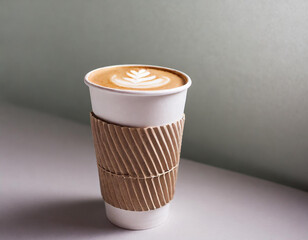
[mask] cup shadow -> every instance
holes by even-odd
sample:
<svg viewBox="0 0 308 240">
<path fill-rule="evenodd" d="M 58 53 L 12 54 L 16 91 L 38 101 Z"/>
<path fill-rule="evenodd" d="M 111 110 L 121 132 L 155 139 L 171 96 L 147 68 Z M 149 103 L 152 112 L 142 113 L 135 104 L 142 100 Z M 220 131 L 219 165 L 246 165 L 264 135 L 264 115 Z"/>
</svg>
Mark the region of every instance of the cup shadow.
<svg viewBox="0 0 308 240">
<path fill-rule="evenodd" d="M 75 239 L 103 235 L 103 236 L 115 234 L 120 234 L 126 232 L 125 230 L 117 227 L 110 223 L 106 217 L 104 202 L 100 199 L 94 199 L 90 200 L 74 200 L 52 201 L 42 204 L 32 204 L 20 206 L 16 206 L 13 211 L 7 211 L 6 214 L 0 216 L 0 239 L 27 239 L 36 238 L 41 239 L 48 238 L 57 239 L 55 238 L 63 239 L 66 237 L 70 238 L 74 237 Z"/>
</svg>

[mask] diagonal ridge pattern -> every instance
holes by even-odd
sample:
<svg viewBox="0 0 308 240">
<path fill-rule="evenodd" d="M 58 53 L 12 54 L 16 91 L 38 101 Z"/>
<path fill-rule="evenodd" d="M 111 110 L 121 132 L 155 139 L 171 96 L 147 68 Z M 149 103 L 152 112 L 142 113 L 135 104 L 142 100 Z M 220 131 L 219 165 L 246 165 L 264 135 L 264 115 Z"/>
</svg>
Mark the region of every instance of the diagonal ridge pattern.
<svg viewBox="0 0 308 240">
<path fill-rule="evenodd" d="M 176 122 L 167 125 L 154 127 L 140 128 L 125 127 L 109 123 L 97 117 L 91 112 L 90 117 L 100 181 L 101 193 L 105 201 L 115 207 L 122 209 L 134 211 L 146 211 L 159 208 L 171 201 L 174 195 L 179 162 L 185 117 Z"/>
</svg>

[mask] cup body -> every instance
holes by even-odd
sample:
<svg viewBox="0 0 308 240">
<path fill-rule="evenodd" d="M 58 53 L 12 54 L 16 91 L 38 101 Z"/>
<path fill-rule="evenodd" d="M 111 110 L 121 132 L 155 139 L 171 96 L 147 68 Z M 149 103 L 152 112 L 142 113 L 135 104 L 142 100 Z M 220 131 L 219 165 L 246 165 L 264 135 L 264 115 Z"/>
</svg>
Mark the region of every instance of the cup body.
<svg viewBox="0 0 308 240">
<path fill-rule="evenodd" d="M 140 230 L 152 228 L 157 226 L 163 223 L 168 218 L 169 212 L 170 203 L 167 204 L 158 209 L 147 211 L 130 211 L 117 208 L 107 203 L 105 203 L 106 210 L 106 214 L 109 220 L 114 224 L 123 228 L 127 229 L 136 230 Z"/>
<path fill-rule="evenodd" d="M 145 127 L 160 126 L 175 122 L 179 120 L 183 117 L 187 91 L 191 84 L 191 81 L 188 75 L 174 69 L 156 66 L 136 64 L 137 65 L 117 65 L 108 67 L 133 66 L 158 67 L 162 69 L 171 70 L 186 79 L 186 84 L 176 88 L 163 90 L 147 91 L 141 91 L 113 89 L 94 84 L 90 80 L 91 74 L 100 69 L 96 69 L 88 73 L 85 77 L 85 82 L 89 87 L 91 100 L 92 110 L 96 116 L 108 122 L 115 124 L 131 127 Z M 120 227 L 131 229 L 145 229 L 154 227 L 165 221 L 168 215 L 170 203 L 158 209 L 143 212 L 123 210 L 112 206 L 106 203 L 106 213 L 109 220 Z"/>
<path fill-rule="evenodd" d="M 110 91 L 92 86 L 89 86 L 91 99 L 92 109 L 96 116 L 108 122 L 120 125 L 132 127 L 140 127 L 159 126 L 168 124 L 177 121 L 183 117 L 187 89 L 183 90 L 183 91 L 166 95 L 141 95 L 125 94 L 118 92 Z"/>
</svg>

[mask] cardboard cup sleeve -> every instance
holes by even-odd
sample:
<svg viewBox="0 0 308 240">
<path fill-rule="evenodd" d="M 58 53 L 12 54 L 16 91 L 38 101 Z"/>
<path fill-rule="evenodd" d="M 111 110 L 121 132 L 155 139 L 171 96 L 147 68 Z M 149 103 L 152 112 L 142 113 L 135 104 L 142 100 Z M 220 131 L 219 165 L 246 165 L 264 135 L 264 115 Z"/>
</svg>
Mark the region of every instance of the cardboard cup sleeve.
<svg viewBox="0 0 308 240">
<path fill-rule="evenodd" d="M 174 195 L 178 169 L 182 139 L 185 117 L 176 122 L 162 126 L 139 128 L 122 126 L 109 123 L 97 117 L 91 112 L 90 117 L 98 168 L 102 196 L 105 202 L 115 207 L 126 210 L 135 211 L 144 211 L 153 210 L 161 207 L 171 201 Z"/>
</svg>

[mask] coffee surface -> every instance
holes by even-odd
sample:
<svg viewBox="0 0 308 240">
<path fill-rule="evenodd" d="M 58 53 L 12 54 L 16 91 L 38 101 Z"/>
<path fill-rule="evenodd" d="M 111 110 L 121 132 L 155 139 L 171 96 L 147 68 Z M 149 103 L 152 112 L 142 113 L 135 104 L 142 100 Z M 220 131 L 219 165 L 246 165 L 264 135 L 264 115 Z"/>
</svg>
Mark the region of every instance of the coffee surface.
<svg viewBox="0 0 308 240">
<path fill-rule="evenodd" d="M 110 67 L 99 69 L 93 72 L 89 75 L 88 80 L 93 83 L 101 86 L 110 88 L 128 90 L 143 90 L 141 91 L 172 89 L 184 85 L 188 82 L 185 77 L 174 71 L 157 67 L 141 66 L 116 66 L 114 67 Z"/>
</svg>

